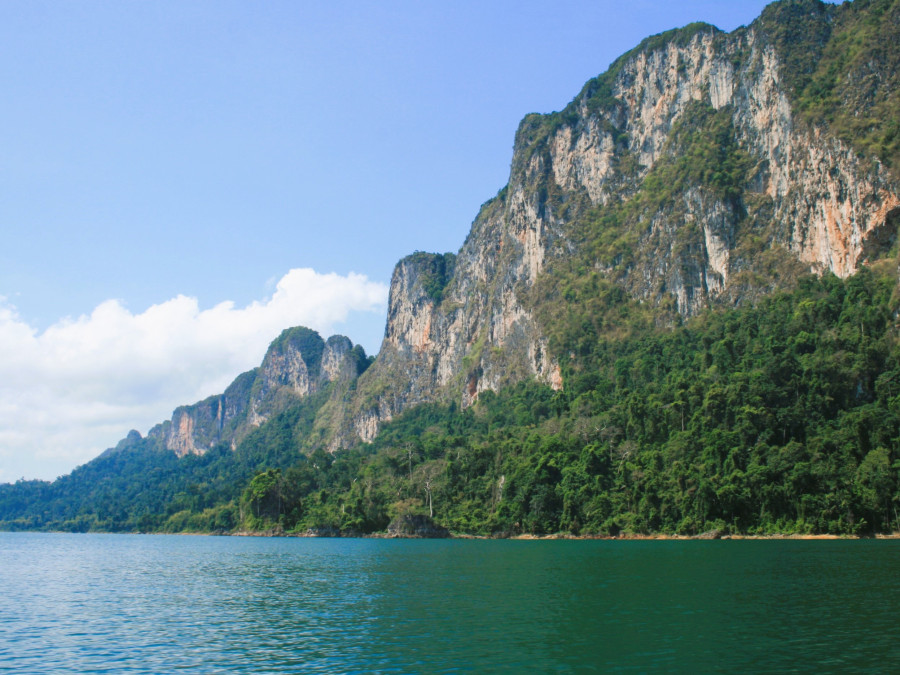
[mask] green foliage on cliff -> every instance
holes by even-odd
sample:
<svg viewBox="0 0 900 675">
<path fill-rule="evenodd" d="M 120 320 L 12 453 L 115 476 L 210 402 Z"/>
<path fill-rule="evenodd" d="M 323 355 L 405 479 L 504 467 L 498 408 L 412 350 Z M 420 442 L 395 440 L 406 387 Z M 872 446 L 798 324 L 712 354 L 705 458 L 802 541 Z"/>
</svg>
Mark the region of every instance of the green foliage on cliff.
<svg viewBox="0 0 900 675">
<path fill-rule="evenodd" d="M 374 361 L 375 356 L 367 356 L 364 349 L 361 345 L 356 345 L 351 349 L 350 356 L 356 367 L 357 376 L 363 373 L 371 366 Z"/>
<path fill-rule="evenodd" d="M 421 252 L 417 252 L 406 258 L 407 262 L 414 266 L 419 276 L 420 281 L 425 292 L 436 304 L 440 304 L 444 291 L 452 276 L 456 260 L 456 255 L 452 253 L 436 254 Z"/>
<path fill-rule="evenodd" d="M 788 90 L 796 95 L 800 94 L 808 84 L 816 71 L 823 52 L 832 36 L 835 14 L 840 10 L 832 4 L 816 0 L 782 0 L 768 5 L 754 23 L 754 27 L 760 30 L 765 39 L 775 48 L 782 67 L 780 74 Z"/>
<path fill-rule="evenodd" d="M 776 294 L 753 308 L 708 313 L 677 329 L 661 330 L 636 322 L 627 341 L 612 333 L 598 337 L 592 326 L 565 364 L 566 392 L 526 383 L 496 394 L 483 393 L 477 405 L 462 412 L 453 405 L 419 405 L 386 426 L 373 445 L 339 453 L 335 458 L 350 468 L 338 482 L 309 489 L 298 503 L 312 503 L 317 510 L 302 508 L 299 517 L 272 518 L 266 527 L 337 528 L 353 532 L 377 531 L 400 513 L 428 513 L 431 503 L 436 522 L 460 533 L 575 533 L 662 532 L 695 534 L 712 529 L 745 533 L 802 532 L 862 533 L 896 529 L 900 486 L 900 355 L 893 315 L 897 305 L 895 277 L 877 269 L 866 269 L 845 282 L 832 276 L 804 278 L 795 292 Z"/>
<path fill-rule="evenodd" d="M 687 106 L 685 112 L 675 124 L 662 156 L 644 178 L 634 196 L 627 200 L 593 208 L 574 221 L 581 243 L 578 254 L 586 266 L 595 260 L 606 266 L 625 268 L 637 252 L 639 239 L 649 231 L 651 219 L 663 210 L 671 212 L 680 208 L 678 198 L 692 188 L 702 188 L 714 197 L 727 202 L 739 203 L 751 168 L 754 162 L 736 141 L 732 119 L 732 109 L 727 106 L 716 111 L 707 102 L 695 101 Z M 689 223 L 681 223 L 682 234 L 690 231 Z"/>
<path fill-rule="evenodd" d="M 860 533 L 896 529 L 900 484 L 900 354 L 892 314 L 896 304 L 896 278 L 867 269 L 845 282 L 831 276 L 804 279 L 796 292 L 776 294 L 755 308 L 709 313 L 678 329 L 663 331 L 634 327 L 630 340 L 590 335 L 566 363 L 566 392 L 561 393 L 528 383 L 496 395 L 485 394 L 474 408 L 461 412 L 450 406 L 420 406 L 385 427 L 349 489 L 334 495 L 332 513 L 349 529 L 375 528 L 401 511 L 424 511 L 428 479 L 437 522 L 459 532 L 614 533 L 621 531 L 695 534 L 710 529 L 750 533 L 793 532 Z"/>
<path fill-rule="evenodd" d="M 702 189 L 710 198 L 728 203 L 736 210 L 742 210 L 741 197 L 753 165 L 752 159 L 737 143 L 732 122 L 732 109 L 727 106 L 715 111 L 708 103 L 697 101 L 690 104 L 673 129 L 662 156 L 648 173 L 631 199 L 586 209 L 572 220 L 570 237 L 579 244 L 571 255 L 549 260 L 545 272 L 530 292 L 529 302 L 535 311 L 554 354 L 580 353 L 599 338 L 610 335 L 623 339 L 658 323 L 671 324 L 681 321 L 670 297 L 660 293 L 661 303 L 642 304 L 630 299 L 626 290 L 616 279 L 632 269 L 640 252 L 640 241 L 649 235 L 652 220 L 663 212 L 669 221 L 680 223 L 669 255 L 672 260 L 689 262 L 699 254 L 702 234 L 698 228 L 678 217 L 684 194 L 692 188 Z"/>
<path fill-rule="evenodd" d="M 645 38 L 638 46 L 617 58 L 606 71 L 586 83 L 580 92 L 563 110 L 549 114 L 530 114 L 525 116 L 517 130 L 515 143 L 517 155 L 527 162 L 535 152 L 545 149 L 546 143 L 563 126 L 576 127 L 582 120 L 582 107 L 586 108 L 612 136 L 614 143 L 622 148 L 627 144 L 627 135 L 625 131 L 616 127 L 610 120 L 615 118 L 615 113 L 623 104 L 614 94 L 615 84 L 625 65 L 639 55 L 666 50 L 668 46 L 685 47 L 700 33 L 719 33 L 718 28 L 702 22 L 695 22 L 688 25 Z"/>
<path fill-rule="evenodd" d="M 200 531 L 230 530 L 240 524 L 238 502 L 242 490 L 257 472 L 269 469 L 287 470 L 305 458 L 301 451 L 311 450 L 304 442 L 311 432 L 316 413 L 328 396 L 328 390 L 300 400 L 246 436 L 235 450 L 223 445 L 216 446 L 201 456 L 190 455 L 180 458 L 162 447 L 159 439 L 131 437 L 115 448 L 53 482 L 25 481 L 0 486 L 0 527 L 7 529 L 45 529 L 69 531 Z"/>
<path fill-rule="evenodd" d="M 812 0 L 775 3 L 764 11 L 758 23 L 775 47 L 783 66 L 781 71 L 794 107 L 808 123 L 824 125 L 862 154 L 877 157 L 888 166 L 896 169 L 900 164 L 900 52 L 895 48 L 900 40 L 900 2 L 896 0 L 856 0 L 836 6 Z"/>
<path fill-rule="evenodd" d="M 320 373 L 322 355 L 325 347 L 325 342 L 318 332 L 301 326 L 297 326 L 283 331 L 270 345 L 268 353 L 282 353 L 289 346 L 298 351 L 301 355 L 311 378 L 315 379 Z"/>
<path fill-rule="evenodd" d="M 694 101 L 688 105 L 673 127 L 663 160 L 655 165 L 645 180 L 640 195 L 643 199 L 659 205 L 671 203 L 674 196 L 693 186 L 705 186 L 723 200 L 738 200 L 745 189 L 748 175 L 755 162 L 738 144 L 732 119 L 733 113 L 731 106 L 725 106 L 717 110 L 704 101 Z"/>
</svg>

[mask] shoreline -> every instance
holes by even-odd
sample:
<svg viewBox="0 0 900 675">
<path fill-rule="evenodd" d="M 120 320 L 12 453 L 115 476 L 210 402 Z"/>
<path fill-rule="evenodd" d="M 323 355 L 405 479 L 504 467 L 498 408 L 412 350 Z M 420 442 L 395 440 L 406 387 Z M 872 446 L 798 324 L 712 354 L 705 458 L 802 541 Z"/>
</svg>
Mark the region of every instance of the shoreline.
<svg viewBox="0 0 900 675">
<path fill-rule="evenodd" d="M 782 533 L 759 535 L 710 532 L 694 535 L 684 535 L 660 533 L 639 534 L 635 533 L 623 533 L 615 536 L 594 534 L 577 535 L 562 533 L 539 535 L 535 534 L 499 535 L 480 535 L 464 533 L 450 533 L 446 536 L 424 536 L 412 534 L 399 534 L 383 532 L 370 533 L 330 531 L 322 533 L 316 532 L 241 531 L 229 532 L 220 531 L 198 532 L 106 532 L 102 531 L 80 532 L 71 532 L 59 530 L 0 530 L 9 533 L 40 532 L 51 534 L 132 534 L 147 535 L 248 537 L 269 538 L 364 539 L 433 539 L 543 541 L 665 541 L 777 540 L 824 541 L 841 540 L 900 540 L 900 531 L 867 535 L 835 534 L 788 534 Z"/>
<path fill-rule="evenodd" d="M 574 541 L 695 541 L 732 540 L 793 540 L 816 541 L 847 540 L 900 540 L 900 532 L 882 533 L 871 535 L 827 534 L 771 534 L 761 535 L 739 534 L 718 534 L 704 533 L 697 535 L 684 535 L 657 533 L 643 534 L 626 533 L 615 536 L 603 535 L 577 535 L 561 533 L 543 535 L 523 534 L 504 536 L 481 535 L 462 533 L 451 533 L 445 537 L 432 537 L 413 535 L 402 535 L 383 533 L 322 534 L 305 532 L 299 533 L 285 533 L 241 531 L 229 533 L 173 533 L 190 535 L 209 536 L 325 538 L 392 539 L 456 539 L 534 541 L 568 540 Z"/>
</svg>

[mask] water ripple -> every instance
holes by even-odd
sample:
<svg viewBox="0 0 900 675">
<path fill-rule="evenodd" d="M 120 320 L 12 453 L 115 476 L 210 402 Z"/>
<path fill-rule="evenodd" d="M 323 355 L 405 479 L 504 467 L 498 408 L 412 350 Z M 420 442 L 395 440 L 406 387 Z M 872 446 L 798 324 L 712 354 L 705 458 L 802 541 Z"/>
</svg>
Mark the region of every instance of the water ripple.
<svg viewBox="0 0 900 675">
<path fill-rule="evenodd" d="M 900 661 L 898 542 L 556 542 L 261 539 L 169 536 L 0 533 L 0 668 L 30 673 L 380 673 L 732 671 L 759 672 L 883 670 Z"/>
</svg>

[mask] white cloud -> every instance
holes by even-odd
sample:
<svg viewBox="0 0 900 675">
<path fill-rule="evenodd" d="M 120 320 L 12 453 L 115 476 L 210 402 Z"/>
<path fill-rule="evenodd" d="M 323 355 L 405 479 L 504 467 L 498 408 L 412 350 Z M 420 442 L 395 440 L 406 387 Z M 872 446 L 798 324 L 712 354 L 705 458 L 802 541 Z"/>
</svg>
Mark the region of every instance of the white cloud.
<svg viewBox="0 0 900 675">
<path fill-rule="evenodd" d="M 23 477 L 50 479 L 67 472 L 116 443 L 132 427 L 145 433 L 152 425 L 170 417 L 173 408 L 222 391 L 236 375 L 259 364 L 269 343 L 285 328 L 303 324 L 327 337 L 354 312 L 370 312 L 384 317 L 388 288 L 361 275 L 320 274 L 311 269 L 293 269 L 279 280 L 270 298 L 239 308 L 229 301 L 201 311 L 196 298 L 179 296 L 134 315 L 116 299 L 103 302 L 88 315 L 63 319 L 40 333 L 20 318 L 14 306 L 0 296 L 0 483 Z"/>
</svg>

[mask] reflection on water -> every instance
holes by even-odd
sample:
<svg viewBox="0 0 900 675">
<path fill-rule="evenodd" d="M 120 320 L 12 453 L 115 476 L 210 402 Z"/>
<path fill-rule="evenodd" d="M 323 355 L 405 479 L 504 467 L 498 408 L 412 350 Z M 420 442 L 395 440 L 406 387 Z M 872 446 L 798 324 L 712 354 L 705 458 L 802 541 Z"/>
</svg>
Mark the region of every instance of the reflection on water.
<svg viewBox="0 0 900 675">
<path fill-rule="evenodd" d="M 524 672 L 691 671 L 695 672 L 890 671 L 900 660 L 898 608 L 900 604 L 900 541 L 786 541 L 674 542 L 279 539 L 167 536 L 0 533 L 0 587 L 5 591 L 0 613 L 0 670 L 139 673 L 190 672 Z"/>
</svg>

